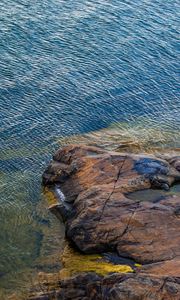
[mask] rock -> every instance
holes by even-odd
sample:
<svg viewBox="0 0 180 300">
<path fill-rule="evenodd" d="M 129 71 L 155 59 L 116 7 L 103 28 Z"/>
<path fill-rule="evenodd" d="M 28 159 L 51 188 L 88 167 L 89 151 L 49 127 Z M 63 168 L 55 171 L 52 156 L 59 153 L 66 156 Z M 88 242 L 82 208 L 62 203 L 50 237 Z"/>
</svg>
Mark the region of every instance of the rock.
<svg viewBox="0 0 180 300">
<path fill-rule="evenodd" d="M 132 259 L 137 262 L 143 264 L 142 269 L 134 274 L 106 276 L 93 275 L 88 272 L 70 278 L 61 283 L 60 299 L 117 299 L 122 300 L 161 299 L 180 299 L 180 284 L 178 279 L 180 272 L 180 236 L 179 232 L 180 220 L 179 214 L 180 204 L 180 195 L 169 195 L 161 197 L 158 202 L 134 200 L 128 198 L 128 193 L 146 189 L 158 188 L 168 190 L 174 184 L 180 182 L 179 157 L 173 157 L 166 160 L 150 155 L 135 155 L 103 150 L 97 147 L 78 145 L 70 145 L 59 151 L 54 155 L 53 160 L 43 175 L 43 184 L 52 188 L 57 192 L 58 188 L 64 196 L 64 200 L 60 199 L 60 203 L 50 208 L 57 216 L 61 216 L 65 223 L 66 237 L 76 245 L 79 250 L 85 253 L 102 253 L 108 251 L 116 252 L 120 256 Z M 70 284 L 70 288 L 66 290 L 66 284 Z"/>
<path fill-rule="evenodd" d="M 150 263 L 175 257 L 180 255 L 180 236 L 178 230 L 180 224 L 180 220 L 177 216 L 177 204 L 174 208 L 174 197 L 170 197 L 166 199 L 166 203 L 162 203 L 163 199 L 157 203 L 152 203 L 148 201 L 133 201 L 126 196 L 128 192 L 136 191 L 153 187 L 164 188 L 165 185 L 170 186 L 174 183 L 180 181 L 180 173 L 170 164 L 166 161 L 150 156 L 130 155 L 121 154 L 114 152 L 109 152 L 93 147 L 73 145 L 65 148 L 57 152 L 54 156 L 54 160 L 47 169 L 43 176 L 43 180 L 44 184 L 55 185 L 60 188 L 65 196 L 65 202 L 71 203 L 71 212 L 62 216 L 65 221 L 67 238 L 73 241 L 80 250 L 86 253 L 99 253 L 107 251 L 117 251 L 119 255 L 131 258 L 141 263 Z M 63 209 L 61 209 L 61 216 L 63 213 Z M 180 200 L 177 195 L 177 202 Z"/>
<path fill-rule="evenodd" d="M 103 277 L 98 275 L 94 273 L 83 273 L 65 280 L 60 280 L 58 288 L 51 291 L 34 296 L 30 297 L 29 300 L 48 300 L 52 299 L 61 300 L 163 300 L 180 300 L 180 278 L 172 278 L 174 279 L 168 277 L 164 278 L 155 276 L 138 275 L 130 274 L 114 274 L 107 276 Z"/>
</svg>

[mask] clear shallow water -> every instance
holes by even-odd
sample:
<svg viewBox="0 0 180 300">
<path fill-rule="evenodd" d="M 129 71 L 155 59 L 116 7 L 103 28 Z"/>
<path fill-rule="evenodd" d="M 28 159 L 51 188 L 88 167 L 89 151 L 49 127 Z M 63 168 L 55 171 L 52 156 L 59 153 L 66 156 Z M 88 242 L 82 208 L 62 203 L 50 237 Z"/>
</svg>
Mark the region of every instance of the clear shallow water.
<svg viewBox="0 0 180 300">
<path fill-rule="evenodd" d="M 1 195 L 0 206 L 1 241 L 0 246 L 0 288 L 7 289 L 18 285 L 18 273 L 22 273 L 30 267 L 38 256 L 43 243 L 45 223 L 52 218 L 49 215 L 45 217 L 46 221 L 39 223 L 39 218 L 35 212 L 42 196 L 40 187 L 41 175 L 52 153 L 57 146 L 57 140 L 64 136 L 83 133 L 109 126 L 113 122 L 135 124 L 137 120 L 143 119 L 142 124 L 133 132 L 153 125 L 153 130 L 159 130 L 160 134 L 169 133 L 172 146 L 179 147 L 180 108 L 178 66 L 179 47 L 178 42 L 178 12 L 180 8 L 177 1 L 153 1 L 143 0 L 133 1 L 101 0 L 97 1 L 55 0 L 32 1 L 18 0 L 9 1 L 2 0 L 0 4 L 0 149 L 0 191 Z M 146 138 L 146 131 L 142 131 L 141 139 Z M 11 274 L 17 281 L 12 283 L 10 279 Z M 125 125 L 124 130 L 124 137 L 127 129 Z"/>
<path fill-rule="evenodd" d="M 160 203 L 160 201 L 167 197 L 173 197 L 171 196 L 177 197 L 175 196 L 180 196 L 180 184 L 178 184 L 173 186 L 172 186 L 169 191 L 165 191 L 156 189 L 157 190 L 153 189 L 142 190 L 135 192 L 130 193 L 126 195 L 127 197 L 128 198 L 137 201 L 149 201 L 155 203 Z"/>
</svg>

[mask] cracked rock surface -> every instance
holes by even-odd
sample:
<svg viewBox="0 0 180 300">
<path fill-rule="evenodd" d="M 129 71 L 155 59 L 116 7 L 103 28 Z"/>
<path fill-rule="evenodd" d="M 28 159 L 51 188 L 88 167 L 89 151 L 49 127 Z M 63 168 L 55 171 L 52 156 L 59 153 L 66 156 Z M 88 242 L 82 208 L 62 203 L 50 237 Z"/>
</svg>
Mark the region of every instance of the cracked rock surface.
<svg viewBox="0 0 180 300">
<path fill-rule="evenodd" d="M 60 150 L 54 155 L 53 160 L 43 174 L 43 185 L 52 186 L 56 191 L 60 190 L 64 196 L 60 198 L 60 203 L 50 208 L 56 215 L 61 216 L 65 224 L 66 232 L 66 237 L 74 243 L 78 249 L 85 253 L 100 253 L 108 251 L 116 252 L 120 256 L 130 258 L 143 265 L 138 273 L 126 275 L 115 274 L 104 278 L 99 277 L 95 274 L 80 274 L 61 283 L 61 297 L 56 299 L 128 299 L 132 300 L 151 299 L 163 300 L 170 299 L 180 299 L 180 196 L 169 193 L 155 201 L 129 199 L 127 194 L 146 189 L 162 189 L 168 191 L 170 187 L 180 181 L 180 157 L 176 156 L 165 160 L 149 155 L 137 155 L 106 151 L 96 147 L 77 145 L 71 145 Z M 81 281 L 86 283 L 78 285 L 78 276 L 82 277 Z M 71 289 L 66 290 L 66 284 L 73 285 Z M 85 289 L 84 295 L 77 296 Z M 87 296 L 87 289 L 89 295 L 94 292 L 94 296 Z M 72 296 L 67 295 L 71 290 Z M 88 281 L 88 276 L 93 277 Z"/>
</svg>

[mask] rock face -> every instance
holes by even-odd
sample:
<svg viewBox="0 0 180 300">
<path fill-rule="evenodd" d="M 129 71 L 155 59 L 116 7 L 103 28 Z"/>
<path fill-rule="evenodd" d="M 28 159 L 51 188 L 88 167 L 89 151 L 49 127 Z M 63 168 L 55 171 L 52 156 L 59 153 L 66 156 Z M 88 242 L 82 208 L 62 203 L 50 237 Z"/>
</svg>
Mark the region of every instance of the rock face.
<svg viewBox="0 0 180 300">
<path fill-rule="evenodd" d="M 80 274 L 61 283 L 61 295 L 58 299 L 128 299 L 132 300 L 151 299 L 163 300 L 170 299 L 180 299 L 180 235 L 179 231 L 180 225 L 180 196 L 167 191 L 167 195 L 151 201 L 133 200 L 129 198 L 127 194 L 146 189 L 162 189 L 168 191 L 172 185 L 180 181 L 180 157 L 173 157 L 166 160 L 160 159 L 153 156 L 127 154 L 102 150 L 96 147 L 70 145 L 59 151 L 54 155 L 53 160 L 43 175 L 43 184 L 53 188 L 60 197 L 60 202 L 49 207 L 57 216 L 61 216 L 65 223 L 66 237 L 74 243 L 78 249 L 85 253 L 102 253 L 108 251 L 116 252 L 120 256 L 130 258 L 144 265 L 137 273 L 124 275 L 116 274 L 104 277 L 93 274 Z M 92 297 L 90 291 L 95 293 Z M 67 285 L 73 288 L 67 289 Z M 85 288 L 86 292 L 82 294 Z"/>
<path fill-rule="evenodd" d="M 132 300 L 169 300 L 167 299 L 176 300 L 180 299 L 180 278 L 170 278 L 166 277 L 165 279 L 160 278 L 151 276 L 146 277 L 141 275 L 137 275 L 129 274 L 125 275 L 121 274 L 115 274 L 104 277 L 100 277 L 94 273 L 88 273 L 86 274 L 81 274 L 66 280 L 61 280 L 58 288 L 46 293 L 31 297 L 29 300 L 48 300 L 52 299 L 67 300 Z"/>
</svg>

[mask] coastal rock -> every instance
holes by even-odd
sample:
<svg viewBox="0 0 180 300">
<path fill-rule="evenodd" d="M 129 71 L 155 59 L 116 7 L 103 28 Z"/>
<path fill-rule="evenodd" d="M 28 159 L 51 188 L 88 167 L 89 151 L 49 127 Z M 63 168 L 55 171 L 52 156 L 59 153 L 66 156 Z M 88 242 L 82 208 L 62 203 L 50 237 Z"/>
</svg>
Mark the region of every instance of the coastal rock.
<svg viewBox="0 0 180 300">
<path fill-rule="evenodd" d="M 60 293 L 64 293 L 56 299 L 116 299 L 120 300 L 163 299 L 180 299 L 180 236 L 179 232 L 180 220 L 180 194 L 173 194 L 169 191 L 170 187 L 180 181 L 179 162 L 179 157 L 173 157 L 166 160 L 150 155 L 135 155 L 103 150 L 97 147 L 78 145 L 71 145 L 60 150 L 54 155 L 53 160 L 43 174 L 43 184 L 54 190 L 55 193 L 61 195 L 59 203 L 51 204 L 51 210 L 58 216 L 62 217 L 65 224 L 67 238 L 74 243 L 79 250 L 85 253 L 101 253 L 109 251 L 116 252 L 119 256 L 129 258 L 143 265 L 140 270 L 132 274 L 122 275 L 118 274 L 102 277 L 96 274 L 92 275 L 88 272 L 72 277 L 61 282 Z M 132 200 L 128 194 L 147 189 L 161 189 L 167 191 L 167 195 L 152 200 Z M 91 296 L 86 296 L 92 293 L 96 293 Z M 95 278 L 90 280 L 88 276 Z M 66 291 L 66 283 L 69 287 Z"/>
<path fill-rule="evenodd" d="M 128 274 L 114 274 L 104 277 L 98 275 L 94 273 L 83 273 L 76 276 L 72 277 L 68 279 L 59 281 L 59 286 L 51 290 L 52 291 L 42 292 L 37 295 L 31 296 L 28 300 L 48 300 L 52 299 L 61 300 L 180 300 L 180 278 L 170 278 L 168 277 L 164 278 L 155 276 L 151 276 Z"/>
<path fill-rule="evenodd" d="M 180 236 L 179 232 L 180 220 L 177 216 L 177 211 L 180 206 L 180 197 L 175 195 L 163 198 L 156 202 L 133 200 L 128 198 L 128 193 L 140 190 L 154 188 L 168 188 L 174 183 L 180 181 L 180 173 L 174 166 L 176 158 L 172 159 L 172 165 L 166 161 L 158 159 L 152 156 L 128 155 L 107 151 L 94 147 L 72 145 L 66 147 L 55 154 L 52 162 L 43 175 L 43 181 L 45 185 L 54 185 L 56 189 L 60 188 L 65 197 L 64 203 L 56 206 L 56 210 L 59 210 L 65 222 L 67 238 L 73 241 L 80 250 L 86 253 L 99 253 L 107 251 L 117 251 L 119 255 L 131 258 L 141 263 L 150 263 L 173 258 L 180 255 Z"/>
</svg>

